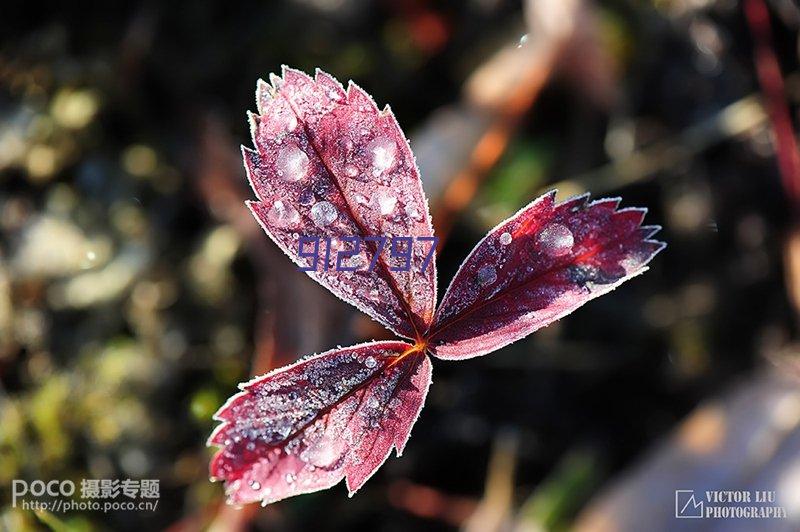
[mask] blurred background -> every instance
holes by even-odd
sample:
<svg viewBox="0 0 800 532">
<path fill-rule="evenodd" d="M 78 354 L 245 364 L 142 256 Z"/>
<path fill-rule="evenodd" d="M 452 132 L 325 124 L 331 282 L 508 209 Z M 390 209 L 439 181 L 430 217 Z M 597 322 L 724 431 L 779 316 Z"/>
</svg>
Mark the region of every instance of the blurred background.
<svg viewBox="0 0 800 532">
<path fill-rule="evenodd" d="M 799 45 L 800 9 L 792 0 L 440 0 L 298 0 L 266 3 L 150 2 L 98 5 L 7 3 L 0 21 L 0 504 L 0 529 L 17 530 L 478 530 L 675 530 L 674 489 L 775 489 L 790 519 L 757 523 L 759 530 L 800 530 L 800 351 L 796 343 L 800 301 L 800 167 L 794 131 L 800 99 Z M 647 222 L 662 224 L 669 247 L 653 261 L 651 271 L 543 331 L 489 356 L 458 363 L 434 362 L 434 385 L 402 459 L 390 459 L 353 499 L 342 486 L 268 506 L 226 507 L 221 485 L 208 482 L 210 417 L 242 380 L 331 346 L 387 336 L 384 330 L 303 275 L 265 237 L 242 203 L 249 197 L 238 145 L 250 142 L 245 111 L 253 108 L 255 82 L 285 64 L 309 71 L 318 66 L 344 81 L 354 79 L 382 105 L 390 102 L 416 153 L 442 246 L 438 281 L 446 283 L 484 231 L 550 187 L 563 198 L 582 192 L 623 197 L 623 206 L 647 206 Z M 161 496 L 156 512 L 39 514 L 10 507 L 10 483 L 12 479 L 159 478 Z M 703 521 L 692 529 L 753 530 L 751 521 Z"/>
</svg>

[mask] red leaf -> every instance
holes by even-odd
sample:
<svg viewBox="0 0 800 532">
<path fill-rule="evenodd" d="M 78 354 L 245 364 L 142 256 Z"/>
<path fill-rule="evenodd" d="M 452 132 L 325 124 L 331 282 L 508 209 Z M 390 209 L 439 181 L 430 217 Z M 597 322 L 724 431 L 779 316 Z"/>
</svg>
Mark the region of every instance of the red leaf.
<svg viewBox="0 0 800 532">
<path fill-rule="evenodd" d="M 616 209 L 620 199 L 603 199 L 587 204 L 587 194 L 556 205 L 554 191 L 542 196 L 496 227 L 476 246 L 462 265 L 446 292 L 429 333 L 429 349 L 440 359 L 462 359 L 487 354 L 513 342 L 565 316 L 590 300 L 612 290 L 623 282 L 646 271 L 646 265 L 666 244 L 648 239 L 661 228 L 656 226 L 640 227 L 646 209 Z"/>
<path fill-rule="evenodd" d="M 364 241 L 360 257 L 351 259 L 348 267 L 359 266 L 357 271 L 335 271 L 336 250 L 353 250 L 354 242 L 341 240 L 346 236 L 432 236 L 433 232 L 425 198 L 412 152 L 390 109 L 379 110 L 370 96 L 351 82 L 346 92 L 334 78 L 318 70 L 314 79 L 301 72 L 284 67 L 283 78 L 272 77 L 272 86 L 260 80 L 256 93 L 259 115 L 250 115 L 252 137 L 257 150 L 242 148 L 248 177 L 259 201 L 249 202 L 250 208 L 268 235 L 301 267 L 311 266 L 309 259 L 298 255 L 299 236 L 331 238 L 334 244 L 326 270 L 323 265 L 309 275 L 334 293 L 402 336 L 419 339 L 432 320 L 436 298 L 435 260 L 420 274 L 430 245 L 414 245 L 411 266 L 407 271 L 391 271 L 399 264 L 382 252 L 373 272 L 367 270 L 378 247 L 375 241 Z"/>
<path fill-rule="evenodd" d="M 335 349 L 274 371 L 242 385 L 242 392 L 232 397 L 214 416 L 222 422 L 209 439 L 209 443 L 222 447 L 210 466 L 212 478 L 225 481 L 229 502 L 239 504 L 262 500 L 263 505 L 294 495 L 329 488 L 345 478 L 350 495 L 360 488 L 386 459 L 394 447 L 401 454 L 421 409 L 430 383 L 431 367 L 429 358 L 421 351 L 404 342 L 374 342 L 341 349 Z"/>
<path fill-rule="evenodd" d="M 298 265 L 309 267 L 309 259 L 298 252 L 300 236 L 330 239 L 335 245 L 323 268 L 308 274 L 335 293 L 399 334 L 416 340 L 413 346 L 403 342 L 376 342 L 330 351 L 249 381 L 214 417 L 222 421 L 208 441 L 220 447 L 210 466 L 212 478 L 225 481 L 230 503 L 269 502 L 330 487 L 345 478 L 351 495 L 378 469 L 394 446 L 400 455 L 423 404 L 430 381 L 431 367 L 425 348 L 440 358 L 469 358 L 496 350 L 563 316 L 646 269 L 646 265 L 665 244 L 648 239 L 660 228 L 640 226 L 644 209 L 616 209 L 619 199 L 605 199 L 586 205 L 586 195 L 555 206 L 553 192 L 541 197 L 488 233 L 460 268 L 435 316 L 435 262 L 421 274 L 429 250 L 415 245 L 410 270 L 403 271 L 404 260 L 378 253 L 377 242 L 369 242 L 359 257 L 361 265 L 377 263 L 375 270 L 336 271 L 336 251 L 353 249 L 354 243 L 344 237 L 432 237 L 427 204 L 410 148 L 390 110 L 379 111 L 370 97 L 352 83 L 345 92 L 336 80 L 318 70 L 315 78 L 284 67 L 283 78 L 271 77 L 272 87 L 259 80 L 257 100 L 260 115 L 250 115 L 255 151 L 243 148 L 248 178 L 259 200 L 248 204 L 265 231 Z"/>
</svg>

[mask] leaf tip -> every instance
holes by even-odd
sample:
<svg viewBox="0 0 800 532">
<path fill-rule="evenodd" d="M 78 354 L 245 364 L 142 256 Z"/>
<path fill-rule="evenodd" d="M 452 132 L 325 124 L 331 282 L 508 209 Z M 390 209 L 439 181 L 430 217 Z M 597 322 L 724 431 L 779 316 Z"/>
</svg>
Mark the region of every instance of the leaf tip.
<svg viewBox="0 0 800 532">
<path fill-rule="evenodd" d="M 283 83 L 283 79 L 275 74 L 270 72 L 269 77 L 270 81 L 273 91 L 278 91 Z M 284 69 L 284 75 L 285 73 L 286 65 L 282 65 L 282 69 Z"/>
<path fill-rule="evenodd" d="M 339 88 L 342 88 L 341 85 L 335 77 L 327 72 L 318 67 L 315 68 L 314 77 L 315 81 L 319 83 L 331 84 L 338 85 Z"/>
<path fill-rule="evenodd" d="M 257 136 L 259 120 L 259 115 L 248 110 L 246 114 L 250 130 L 251 140 L 255 145 L 257 141 Z"/>
<path fill-rule="evenodd" d="M 539 197 L 534 200 L 529 205 L 537 203 L 544 203 L 550 208 L 556 204 L 556 200 L 558 192 L 558 189 L 554 188 L 546 192 Z M 522 211 L 523 210 L 528 207 L 523 207 Z"/>
<path fill-rule="evenodd" d="M 265 114 L 267 102 L 274 97 L 274 92 L 271 86 L 263 79 L 259 78 L 256 83 L 255 97 L 258 114 L 262 115 Z"/>
<path fill-rule="evenodd" d="M 382 461 L 368 476 L 357 481 L 353 480 L 350 474 L 345 474 L 345 484 L 348 494 L 348 498 L 352 498 L 365 484 L 377 471 L 383 463 Z M 389 452 L 391 452 L 391 448 Z"/>
<path fill-rule="evenodd" d="M 337 103 L 347 98 L 347 94 L 341 83 L 332 75 L 318 68 L 315 71 L 314 81 L 320 86 L 325 89 L 329 98 Z"/>
<path fill-rule="evenodd" d="M 662 226 L 658 225 L 648 225 L 646 226 L 641 226 L 640 229 L 643 239 L 648 240 L 657 233 L 662 230 Z"/>
<path fill-rule="evenodd" d="M 289 83 L 301 83 L 310 81 L 314 81 L 311 77 L 304 72 L 298 69 L 293 68 L 283 64 L 281 66 L 282 78 L 282 82 Z"/>
<path fill-rule="evenodd" d="M 349 80 L 347 90 L 347 97 L 349 102 L 354 105 L 373 112 L 377 111 L 377 105 L 372 97 L 357 84 L 353 80 Z"/>
<path fill-rule="evenodd" d="M 252 215 L 256 218 L 259 223 L 263 225 L 259 217 L 259 213 L 260 201 L 256 200 L 245 200 L 245 205 L 250 211 Z"/>
<path fill-rule="evenodd" d="M 655 248 L 650 258 L 651 259 L 667 247 L 667 243 L 663 241 L 651 240 L 647 239 L 646 242 L 655 244 Z"/>
<path fill-rule="evenodd" d="M 583 192 L 585 193 L 576 194 L 569 197 L 557 206 L 570 209 L 574 211 L 583 209 L 587 207 L 590 196 L 590 192 Z"/>
</svg>

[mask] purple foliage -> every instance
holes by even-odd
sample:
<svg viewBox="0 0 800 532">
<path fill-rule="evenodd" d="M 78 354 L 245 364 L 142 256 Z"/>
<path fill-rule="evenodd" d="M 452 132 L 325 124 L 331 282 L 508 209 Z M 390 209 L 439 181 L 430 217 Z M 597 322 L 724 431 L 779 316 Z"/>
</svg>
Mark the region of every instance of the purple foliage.
<svg viewBox="0 0 800 532">
<path fill-rule="evenodd" d="M 258 199 L 247 203 L 268 236 L 312 278 L 413 344 L 397 341 L 375 342 L 329 351 L 250 380 L 214 416 L 221 422 L 208 441 L 220 448 L 210 465 L 211 479 L 225 481 L 229 503 L 272 502 L 297 494 L 327 489 L 345 478 L 351 496 L 379 468 L 394 447 L 400 455 L 422 407 L 432 378 L 429 354 L 444 359 L 463 359 L 490 353 L 549 324 L 647 269 L 647 264 L 666 244 L 650 239 L 659 227 L 641 225 L 645 209 L 617 209 L 619 199 L 604 199 L 589 203 L 584 195 L 556 205 L 554 192 L 545 194 L 490 231 L 463 262 L 436 312 L 436 266 L 427 246 L 412 246 L 409 256 L 403 249 L 382 245 L 388 238 L 430 239 L 433 234 L 427 203 L 410 147 L 389 108 L 379 110 L 370 96 L 352 82 L 346 91 L 334 78 L 318 70 L 315 77 L 284 67 L 283 77 L 259 82 L 256 93 L 259 114 L 250 114 L 254 150 L 242 148 L 248 177 Z M 303 252 L 298 244 L 301 240 L 332 243 L 324 255 Z M 346 267 L 337 266 L 337 253 L 345 257 Z"/>
</svg>

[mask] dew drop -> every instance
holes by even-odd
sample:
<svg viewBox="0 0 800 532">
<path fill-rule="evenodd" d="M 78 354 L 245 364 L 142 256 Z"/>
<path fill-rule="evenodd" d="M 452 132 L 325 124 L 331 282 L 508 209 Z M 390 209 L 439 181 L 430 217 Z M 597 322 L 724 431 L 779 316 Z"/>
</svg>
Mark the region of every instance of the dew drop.
<svg viewBox="0 0 800 532">
<path fill-rule="evenodd" d="M 408 203 L 404 208 L 406 215 L 413 219 L 413 220 L 417 221 L 422 220 L 418 209 L 412 203 Z"/>
<path fill-rule="evenodd" d="M 368 146 L 368 150 L 372 155 L 373 159 L 372 163 L 374 168 L 373 175 L 377 176 L 382 174 L 394 164 L 397 150 L 396 144 L 390 140 L 384 137 L 378 137 L 371 142 Z"/>
<path fill-rule="evenodd" d="M 291 432 L 292 428 L 292 426 L 290 422 L 286 421 L 284 421 L 276 430 L 279 435 L 283 438 L 284 438 L 288 437 Z"/>
<path fill-rule="evenodd" d="M 529 39 L 529 34 L 525 34 L 520 37 L 517 47 L 517 48 L 521 48 L 527 43 Z"/>
<path fill-rule="evenodd" d="M 297 223 L 300 218 L 298 211 L 291 206 L 286 204 L 282 200 L 275 201 L 275 202 L 267 213 L 267 220 L 272 224 L 278 227 L 283 228 L 289 227 Z"/>
<path fill-rule="evenodd" d="M 313 222 L 319 227 L 324 227 L 329 225 L 338 217 L 338 212 L 336 208 L 332 203 L 326 201 L 322 201 L 313 205 L 310 212 Z"/>
<path fill-rule="evenodd" d="M 295 482 L 296 478 L 296 476 L 292 473 L 287 473 L 285 476 L 285 480 L 287 484 L 292 484 Z"/>
<path fill-rule="evenodd" d="M 391 214 L 394 210 L 397 203 L 397 198 L 389 192 L 385 191 L 378 191 L 375 196 L 375 201 L 377 205 L 378 210 L 380 214 L 385 216 Z"/>
<path fill-rule="evenodd" d="M 329 436 L 323 436 L 318 442 L 314 443 L 312 447 L 308 449 L 305 459 L 310 466 L 309 469 L 313 471 L 317 467 L 329 467 L 335 464 L 342 456 L 345 452 L 347 446 L 346 442 L 339 438 L 333 438 Z"/>
<path fill-rule="evenodd" d="M 371 369 L 376 367 L 377 363 L 376 359 L 372 356 L 368 356 L 365 361 L 365 365 L 366 367 Z"/>
<path fill-rule="evenodd" d="M 476 278 L 479 284 L 484 287 L 493 284 L 497 279 L 497 273 L 495 268 L 491 265 L 487 265 L 480 268 L 477 273 Z"/>
<path fill-rule="evenodd" d="M 368 204 L 369 201 L 367 197 L 360 193 L 357 192 L 353 194 L 353 195 L 357 203 L 364 205 Z"/>
<path fill-rule="evenodd" d="M 261 485 L 258 481 L 252 480 L 254 481 L 251 481 L 249 485 L 250 485 L 251 489 L 257 491 L 261 489 Z"/>
<path fill-rule="evenodd" d="M 307 155 L 296 146 L 287 146 L 281 150 L 276 160 L 276 165 L 277 173 L 284 181 L 298 181 L 302 179 L 307 175 L 309 168 L 309 160 Z"/>
<path fill-rule="evenodd" d="M 351 164 L 347 164 L 344 169 L 345 174 L 349 177 L 356 177 L 358 174 L 358 169 L 355 165 Z"/>
<path fill-rule="evenodd" d="M 504 246 L 509 245 L 512 241 L 512 236 L 509 232 L 505 232 L 500 235 L 499 240 L 500 244 Z"/>
<path fill-rule="evenodd" d="M 574 238 L 572 233 L 565 225 L 554 223 L 546 227 L 539 235 L 537 239 L 538 243 L 543 247 L 545 252 L 550 255 L 556 257 L 562 256 L 570 253 L 574 244 Z"/>
</svg>

